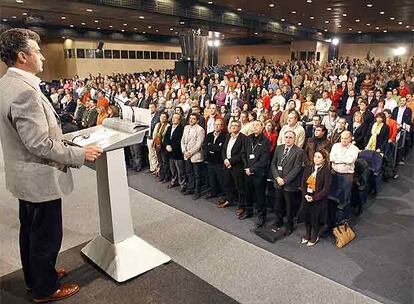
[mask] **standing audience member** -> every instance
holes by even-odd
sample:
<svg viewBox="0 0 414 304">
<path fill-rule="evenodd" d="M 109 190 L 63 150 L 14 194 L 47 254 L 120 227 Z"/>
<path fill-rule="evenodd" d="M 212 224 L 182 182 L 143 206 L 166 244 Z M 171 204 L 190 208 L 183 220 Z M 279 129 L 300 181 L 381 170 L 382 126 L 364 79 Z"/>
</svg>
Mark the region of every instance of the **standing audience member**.
<svg viewBox="0 0 414 304">
<path fill-rule="evenodd" d="M 304 198 L 299 214 L 299 218 L 304 221 L 306 230 L 305 235 L 301 238 L 301 243 L 311 247 L 319 241 L 319 231 L 320 225 L 324 222 L 324 218 L 328 202 L 328 195 L 330 191 L 331 183 L 332 179 L 329 161 L 329 152 L 323 149 L 315 152 L 313 158 L 312 164 L 308 165 L 305 169 L 302 179 L 302 194 Z"/>
<path fill-rule="evenodd" d="M 199 118 L 199 113 L 191 113 L 189 119 L 189 125 L 185 126 L 182 139 L 181 140 L 181 148 L 183 153 L 185 165 L 185 170 L 187 178 L 187 182 L 184 193 L 186 195 L 193 194 L 193 199 L 196 200 L 201 197 L 201 176 L 202 164 L 204 160 L 204 157 L 202 149 L 202 145 L 204 141 L 205 133 L 203 128 L 198 124 Z"/>
<path fill-rule="evenodd" d="M 291 234 L 293 230 L 293 221 L 298 208 L 298 197 L 303 163 L 304 161 L 304 151 L 295 144 L 296 138 L 296 134 L 293 130 L 289 130 L 280 135 L 285 137 L 284 144 L 278 145 L 276 148 L 271 165 L 271 169 L 274 181 L 274 185 L 276 192 L 276 199 L 274 203 L 274 208 L 276 216 L 274 225 L 278 228 L 283 226 L 283 219 L 286 215 L 286 219 L 284 235 L 286 236 Z"/>
<path fill-rule="evenodd" d="M 261 227 L 264 225 L 266 218 L 266 203 L 265 196 L 266 178 L 268 170 L 268 164 L 270 157 L 269 153 L 270 149 L 270 143 L 263 133 L 263 123 L 259 121 L 253 121 L 253 133 L 247 137 L 245 147 L 244 169 L 246 176 L 246 203 L 245 212 L 238 218 L 242 220 L 247 218 L 253 215 L 253 204 L 257 212 L 258 218 L 256 222 L 256 227 Z"/>
</svg>

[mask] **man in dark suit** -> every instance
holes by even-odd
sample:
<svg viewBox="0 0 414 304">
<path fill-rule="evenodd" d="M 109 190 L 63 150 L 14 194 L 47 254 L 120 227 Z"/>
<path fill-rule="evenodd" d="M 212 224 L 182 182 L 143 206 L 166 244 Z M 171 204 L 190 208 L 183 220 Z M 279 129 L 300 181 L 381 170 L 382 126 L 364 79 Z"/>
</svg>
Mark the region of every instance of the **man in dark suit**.
<svg viewBox="0 0 414 304">
<path fill-rule="evenodd" d="M 285 144 L 277 146 L 271 164 L 271 169 L 274 181 L 276 195 L 276 199 L 274 207 L 276 217 L 274 225 L 278 228 L 283 227 L 283 218 L 286 214 L 287 222 L 286 220 L 284 235 L 286 236 L 291 234 L 293 230 L 293 220 L 298 209 L 300 200 L 298 191 L 299 191 L 302 168 L 303 168 L 304 154 L 303 150 L 294 144 L 296 135 L 293 131 L 288 131 L 284 133 L 285 139 Z"/>
<path fill-rule="evenodd" d="M 241 121 L 232 121 L 230 128 L 231 134 L 228 135 L 222 149 L 222 157 L 224 160 L 224 177 L 225 193 L 226 199 L 220 200 L 218 207 L 221 208 L 226 208 L 232 204 L 237 196 L 238 198 L 238 208 L 235 215 L 240 216 L 244 213 L 245 203 L 245 181 L 244 164 L 243 160 L 245 156 L 245 144 L 246 136 L 241 133 Z"/>
<path fill-rule="evenodd" d="M 412 116 L 412 112 L 410 108 L 406 105 L 407 102 L 406 97 L 401 97 L 399 102 L 399 106 L 394 108 L 392 112 L 392 118 L 396 120 L 398 130 L 406 130 L 411 124 Z M 407 147 L 410 146 L 410 142 L 411 138 L 410 136 L 406 136 L 406 141 L 401 150 L 400 148 L 397 154 L 397 159 L 399 164 L 402 165 L 404 164 L 404 159 L 407 153 Z"/>
<path fill-rule="evenodd" d="M 206 106 L 206 102 L 207 100 L 209 101 L 211 100 L 209 95 L 208 95 L 205 87 L 204 86 L 201 90 L 201 94 L 199 98 L 199 106 L 203 111 Z"/>
<path fill-rule="evenodd" d="M 167 153 L 168 153 L 170 169 L 172 175 L 170 185 L 169 183 L 168 188 L 172 188 L 176 187 L 180 185 L 182 190 L 185 186 L 185 168 L 183 155 L 181 147 L 181 141 L 183 134 L 184 127 L 181 123 L 182 118 L 180 114 L 176 113 L 172 117 L 172 124 L 168 128 L 164 137 L 163 144 L 165 145 Z"/>
<path fill-rule="evenodd" d="M 246 206 L 244 214 L 238 218 L 242 220 L 247 218 L 253 215 L 253 204 L 255 201 L 255 208 L 258 214 L 258 218 L 256 222 L 256 227 L 261 227 L 264 225 L 266 217 L 266 201 L 265 197 L 266 177 L 270 155 L 270 143 L 263 133 L 264 124 L 260 121 L 253 121 L 253 134 L 248 136 L 245 144 L 246 156 L 244 159 L 244 169 L 246 176 Z"/>
<path fill-rule="evenodd" d="M 226 139 L 225 133 L 223 131 L 224 123 L 222 119 L 216 119 L 214 123 L 214 131 L 207 134 L 204 142 L 203 149 L 205 154 L 204 159 L 207 164 L 208 176 L 210 191 L 206 197 L 207 199 L 215 197 L 223 193 L 223 174 L 224 170 L 222 154 L 222 149 Z"/>
</svg>

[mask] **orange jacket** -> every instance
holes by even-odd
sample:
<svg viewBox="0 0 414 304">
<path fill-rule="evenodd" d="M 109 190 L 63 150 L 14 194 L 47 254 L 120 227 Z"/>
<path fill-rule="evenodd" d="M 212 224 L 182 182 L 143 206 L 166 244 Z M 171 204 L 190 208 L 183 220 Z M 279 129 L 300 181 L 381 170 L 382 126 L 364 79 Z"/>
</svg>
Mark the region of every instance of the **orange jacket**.
<svg viewBox="0 0 414 304">
<path fill-rule="evenodd" d="M 389 132 L 389 139 L 394 143 L 395 143 L 397 134 L 397 124 L 395 120 L 391 118 L 390 118 L 388 119 L 387 119 L 386 123 L 388 126 L 390 131 Z"/>
</svg>

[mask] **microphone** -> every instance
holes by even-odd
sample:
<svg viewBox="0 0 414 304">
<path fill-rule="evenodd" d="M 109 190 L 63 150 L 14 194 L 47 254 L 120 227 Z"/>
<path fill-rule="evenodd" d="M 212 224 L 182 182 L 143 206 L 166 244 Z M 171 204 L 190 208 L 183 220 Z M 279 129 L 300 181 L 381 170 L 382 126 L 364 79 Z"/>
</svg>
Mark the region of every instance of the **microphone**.
<svg viewBox="0 0 414 304">
<path fill-rule="evenodd" d="M 135 112 L 133 107 L 131 105 L 130 107 L 132 111 L 132 123 L 135 123 Z"/>
</svg>

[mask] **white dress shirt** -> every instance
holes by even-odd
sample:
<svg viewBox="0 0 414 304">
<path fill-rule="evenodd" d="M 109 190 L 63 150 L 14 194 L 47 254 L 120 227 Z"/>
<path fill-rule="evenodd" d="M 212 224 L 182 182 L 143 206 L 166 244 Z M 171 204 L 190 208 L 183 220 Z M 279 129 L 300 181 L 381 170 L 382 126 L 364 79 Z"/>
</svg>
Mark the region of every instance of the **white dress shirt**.
<svg viewBox="0 0 414 304">
<path fill-rule="evenodd" d="M 232 133 L 230 139 L 231 140 L 229 140 L 226 152 L 226 157 L 227 159 L 231 159 L 231 152 L 234 145 L 237 139 L 239 134 L 238 133 L 235 137 Z"/>
</svg>

